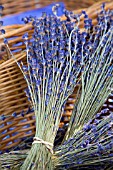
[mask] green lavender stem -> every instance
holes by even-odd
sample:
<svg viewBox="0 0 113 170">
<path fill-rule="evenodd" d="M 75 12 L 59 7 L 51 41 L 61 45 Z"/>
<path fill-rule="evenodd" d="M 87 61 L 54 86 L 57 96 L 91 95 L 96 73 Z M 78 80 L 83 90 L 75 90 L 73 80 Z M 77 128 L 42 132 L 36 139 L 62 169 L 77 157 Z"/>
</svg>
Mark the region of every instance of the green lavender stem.
<svg viewBox="0 0 113 170">
<path fill-rule="evenodd" d="M 33 144 L 33 145 L 29 153 L 29 154 L 26 159 L 24 163 L 20 169 L 21 170 L 26 170 L 24 169 L 29 170 L 53 170 L 52 155 L 48 149 L 42 144 Z"/>
</svg>

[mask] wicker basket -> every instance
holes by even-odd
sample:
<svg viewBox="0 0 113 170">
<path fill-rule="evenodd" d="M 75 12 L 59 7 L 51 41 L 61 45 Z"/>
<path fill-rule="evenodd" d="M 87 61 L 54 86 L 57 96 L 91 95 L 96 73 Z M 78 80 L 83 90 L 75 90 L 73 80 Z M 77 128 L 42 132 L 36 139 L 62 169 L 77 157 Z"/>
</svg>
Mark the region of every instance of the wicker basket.
<svg viewBox="0 0 113 170">
<path fill-rule="evenodd" d="M 86 9 L 84 9 L 88 15 L 92 20 L 92 22 L 95 26 L 97 24 L 97 20 L 96 17 L 97 19 L 97 15 L 101 10 L 101 8 L 100 7 L 103 2 L 105 2 L 106 3 L 105 8 L 106 10 L 111 9 L 113 9 L 113 1 L 112 0 L 108 0 L 104 1 L 106 0 L 103 0 L 99 1 L 100 2 L 94 4 L 88 8 Z M 81 16 L 80 27 L 83 28 L 84 22 L 84 18 L 82 17 Z M 81 13 L 83 9 L 79 9 L 81 10 L 74 10 L 73 12 L 76 14 Z"/>
<path fill-rule="evenodd" d="M 6 120 L 2 121 L 0 121 L 0 150 L 4 150 L 9 149 L 18 144 L 23 136 L 25 137 L 30 136 L 35 134 L 35 124 L 34 113 L 26 114 L 24 114 L 24 119 L 20 114 L 21 110 L 22 111 L 26 112 L 29 106 L 29 104 L 26 97 L 24 93 L 24 90 L 27 86 L 22 74 L 19 69 L 14 60 L 8 55 L 8 51 L 5 51 L 5 50 L 4 45 L 5 44 L 1 43 L 1 46 L 4 50 L 0 55 L 2 54 L 3 55 L 3 59 L 1 60 L 0 69 L 0 115 L 4 114 L 5 116 L 11 115 L 15 112 L 18 114 L 17 118 L 13 118 L 11 117 Z M 25 46 L 22 41 L 22 36 L 25 32 L 29 32 L 29 36 L 30 38 L 33 32 L 33 28 L 31 24 L 26 24 L 28 25 L 20 25 L 6 26 L 5 28 L 6 32 L 5 37 L 9 38 L 13 36 L 13 39 L 9 40 L 9 44 L 10 48 L 13 52 L 18 61 L 23 60 L 21 61 L 26 62 L 26 56 L 25 52 L 23 52 L 25 48 Z M 67 101 L 60 125 L 61 128 L 65 123 L 69 122 L 70 116 L 72 112 L 74 102 L 75 102 L 76 98 L 77 86 L 72 94 Z M 113 100 L 113 96 L 112 95 L 104 106 L 106 108 L 108 107 L 112 112 L 113 110 L 113 106 L 111 101 Z M 89 12 L 89 16 L 91 16 L 94 21 L 96 16 L 94 12 L 94 17 L 91 12 L 92 11 L 92 7 L 91 7 L 86 10 Z M 109 2 L 106 6 L 107 10 L 109 7 L 113 8 L 113 2 Z M 100 7 L 100 3 L 96 3 L 98 4 L 95 4 L 95 9 L 99 9 Z M 0 35 L 0 43 L 3 39 L 2 35 Z M 82 23 L 81 26 L 82 28 Z M 9 136 L 8 138 L 6 137 Z"/>
<path fill-rule="evenodd" d="M 59 0 L 44 0 L 46 1 L 38 0 L 34 0 L 30 1 L 26 0 L 1 0 L 0 3 L 1 4 L 5 7 L 4 8 L 3 14 L 4 16 L 8 15 L 22 12 L 33 9 L 38 8 L 40 8 L 48 5 L 55 2 L 62 2 Z M 100 1 L 98 0 L 89 0 L 91 1 L 85 0 L 63 0 L 62 3 L 63 1 L 67 9 L 71 10 L 83 8 L 87 8 L 92 5 L 96 2 Z M 19 5 L 18 3 L 19 1 Z"/>
</svg>

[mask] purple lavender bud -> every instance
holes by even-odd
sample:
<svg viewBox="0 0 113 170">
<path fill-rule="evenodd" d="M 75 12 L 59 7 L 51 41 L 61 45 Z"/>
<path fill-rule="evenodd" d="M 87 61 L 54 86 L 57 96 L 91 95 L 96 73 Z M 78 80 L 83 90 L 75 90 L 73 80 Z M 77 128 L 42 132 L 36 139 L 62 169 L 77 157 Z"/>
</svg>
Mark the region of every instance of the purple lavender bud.
<svg viewBox="0 0 113 170">
<path fill-rule="evenodd" d="M 91 124 L 93 120 L 91 118 L 88 122 L 88 124 Z"/>
<path fill-rule="evenodd" d="M 91 131 L 94 133 L 97 131 L 97 127 L 94 125 L 92 125 Z"/>
<path fill-rule="evenodd" d="M 94 118 L 94 122 L 97 126 L 101 121 L 102 120 L 95 119 Z"/>
<path fill-rule="evenodd" d="M 9 153 L 9 150 L 7 149 L 4 151 L 7 153 Z"/>
<path fill-rule="evenodd" d="M 41 39 L 39 42 L 40 45 L 43 45 L 44 43 L 45 42 Z"/>
<path fill-rule="evenodd" d="M 37 65 L 37 59 L 36 58 L 32 58 L 32 68 L 35 69 Z"/>
<path fill-rule="evenodd" d="M 6 168 L 10 169 L 11 168 L 8 164 L 6 167 Z"/>
<path fill-rule="evenodd" d="M 89 19 L 85 19 L 84 22 L 87 26 L 89 23 Z"/>
<path fill-rule="evenodd" d="M 26 33 L 21 37 L 25 40 L 29 39 L 28 38 L 28 33 Z"/>
<path fill-rule="evenodd" d="M 77 159 L 77 162 L 76 162 L 78 165 L 83 163 L 84 162 L 80 159 Z"/>
<path fill-rule="evenodd" d="M 86 32 L 82 32 L 82 35 L 85 39 L 87 37 L 87 33 Z"/>
<path fill-rule="evenodd" d="M 105 147 L 106 150 L 112 149 L 112 144 L 107 144 Z"/>
<path fill-rule="evenodd" d="M 34 112 L 34 108 L 30 108 L 30 111 L 31 113 Z"/>
<path fill-rule="evenodd" d="M 20 111 L 22 112 L 20 113 L 23 118 L 24 116 L 24 111 Z"/>
<path fill-rule="evenodd" d="M 31 14 L 29 17 L 29 21 L 34 21 L 35 17 L 34 18 Z"/>
<path fill-rule="evenodd" d="M 101 145 L 103 144 L 97 144 L 98 150 L 98 152 L 100 152 L 104 150 L 103 146 Z"/>
<path fill-rule="evenodd" d="M 0 150 L 0 155 L 3 154 L 2 150 L 1 152 Z"/>
<path fill-rule="evenodd" d="M 24 65 L 23 64 L 22 68 L 25 73 L 28 72 L 28 67 Z"/>
<path fill-rule="evenodd" d="M 38 33 L 39 35 L 43 36 L 45 34 L 43 28 L 39 30 Z M 42 42 L 43 42 L 43 41 L 42 40 Z"/>
<path fill-rule="evenodd" d="M 1 115 L 1 119 L 3 122 L 6 118 L 4 115 Z"/>
<path fill-rule="evenodd" d="M 99 135 L 99 133 L 97 132 L 93 134 L 95 135 L 93 136 L 98 137 Z"/>
<path fill-rule="evenodd" d="M 110 130 L 108 130 L 108 134 L 107 132 L 108 136 L 112 136 L 113 134 L 113 132 Z"/>
<path fill-rule="evenodd" d="M 56 33 L 55 30 L 53 30 L 49 33 L 51 33 L 51 36 L 55 36 Z"/>
<path fill-rule="evenodd" d="M 110 153 L 109 156 L 112 157 L 113 157 L 113 153 Z"/>
<path fill-rule="evenodd" d="M 90 29 L 91 28 L 89 24 L 85 24 L 84 27 L 86 30 Z"/>
<path fill-rule="evenodd" d="M 87 124 L 85 126 L 84 124 L 83 130 L 86 131 L 90 130 L 91 129 L 91 125 Z"/>
<path fill-rule="evenodd" d="M 1 12 L 4 8 L 1 4 L 0 6 L 0 10 Z"/>
<path fill-rule="evenodd" d="M 27 17 L 23 17 L 25 18 L 22 18 L 22 20 L 25 24 L 29 22 L 29 19 Z"/>
<path fill-rule="evenodd" d="M 83 9 L 82 14 L 86 15 L 86 10 L 85 12 Z"/>
<path fill-rule="evenodd" d="M 84 148 L 86 148 L 88 144 L 85 140 L 84 142 L 81 146 Z"/>
<path fill-rule="evenodd" d="M 109 112 L 109 108 L 108 108 L 101 110 L 101 114 L 105 114 Z"/>
<path fill-rule="evenodd" d="M 1 29 L 0 32 L 3 34 L 5 34 L 5 30 L 3 29 Z"/>
<path fill-rule="evenodd" d="M 47 60 L 43 59 L 42 64 L 44 67 L 46 65 L 46 61 Z"/>
<path fill-rule="evenodd" d="M 102 7 L 103 10 L 105 7 L 105 3 L 106 2 L 102 3 L 101 7 Z"/>
<path fill-rule="evenodd" d="M 17 113 L 15 111 L 12 115 L 13 117 L 17 117 Z"/>
<path fill-rule="evenodd" d="M 5 37 L 4 40 L 4 44 L 8 44 L 8 41 Z"/>
<path fill-rule="evenodd" d="M 40 80 L 36 80 L 36 85 L 39 86 L 41 85 L 41 81 Z"/>
<path fill-rule="evenodd" d="M 32 113 L 31 112 L 31 108 L 29 106 L 26 112 L 26 114 Z"/>
<path fill-rule="evenodd" d="M 82 38 L 82 43 L 85 44 L 86 40 L 85 38 Z"/>
<path fill-rule="evenodd" d="M 101 114 L 102 113 L 97 113 L 95 116 L 95 118 L 99 118 Z"/>
<path fill-rule="evenodd" d="M 27 97 L 29 97 L 30 94 L 28 88 L 23 91 L 25 92 Z"/>
<path fill-rule="evenodd" d="M 113 114 L 112 112 L 109 116 L 112 121 L 113 119 Z"/>
</svg>

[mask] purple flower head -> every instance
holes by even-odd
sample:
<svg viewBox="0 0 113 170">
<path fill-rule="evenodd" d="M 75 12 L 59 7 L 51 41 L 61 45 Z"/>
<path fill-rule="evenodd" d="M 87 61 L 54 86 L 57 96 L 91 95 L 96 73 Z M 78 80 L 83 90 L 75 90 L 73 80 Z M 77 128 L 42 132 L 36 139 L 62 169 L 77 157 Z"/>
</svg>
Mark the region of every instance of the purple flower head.
<svg viewBox="0 0 113 170">
<path fill-rule="evenodd" d="M 20 113 L 23 118 L 24 116 L 24 111 L 20 111 L 22 112 Z"/>
<path fill-rule="evenodd" d="M 3 29 L 1 29 L 0 32 L 3 34 L 5 34 L 5 30 Z"/>
<path fill-rule="evenodd" d="M 1 4 L 0 7 L 0 11 L 3 11 L 4 8 Z"/>
<path fill-rule="evenodd" d="M 8 41 L 5 37 L 4 40 L 4 44 L 8 44 Z"/>
<path fill-rule="evenodd" d="M 3 26 L 3 21 L 0 21 L 0 27 Z"/>
<path fill-rule="evenodd" d="M 17 117 L 17 113 L 15 111 L 12 115 L 13 117 Z"/>
<path fill-rule="evenodd" d="M 6 118 L 5 115 L 1 115 L 0 118 L 3 122 Z"/>
<path fill-rule="evenodd" d="M 22 17 L 22 20 L 25 24 L 29 22 L 29 21 L 28 17 L 24 17 L 23 19 Z"/>
</svg>

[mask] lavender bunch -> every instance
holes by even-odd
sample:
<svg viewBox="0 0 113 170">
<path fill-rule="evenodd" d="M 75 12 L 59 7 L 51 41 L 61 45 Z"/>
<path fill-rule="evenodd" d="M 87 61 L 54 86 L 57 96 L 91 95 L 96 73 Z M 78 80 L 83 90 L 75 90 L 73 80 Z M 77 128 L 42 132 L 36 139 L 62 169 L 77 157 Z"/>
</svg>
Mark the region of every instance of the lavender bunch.
<svg viewBox="0 0 113 170">
<path fill-rule="evenodd" d="M 40 19 L 34 18 L 29 18 L 33 20 L 34 31 L 32 44 L 28 46 L 28 36 L 27 34 L 23 36 L 26 45 L 27 59 L 27 65 L 25 65 L 21 62 L 22 63 L 17 63 L 24 75 L 26 81 L 28 85 L 28 89 L 26 89 L 26 94 L 34 110 L 36 119 L 36 133 L 33 144 L 25 161 L 21 168 L 22 170 L 29 169 L 33 170 L 37 169 L 53 169 L 54 165 L 52 161 L 53 149 L 53 145 L 59 125 L 66 101 L 68 97 L 72 93 L 77 82 L 82 68 L 81 61 L 81 48 L 79 42 L 82 44 L 82 37 L 77 26 L 73 23 L 69 22 L 69 20 L 65 21 L 61 21 L 57 16 L 48 16 L 44 13 Z M 76 16 L 76 21 L 78 19 Z"/>
<path fill-rule="evenodd" d="M 112 141 L 113 137 L 112 127 L 113 123 L 113 112 L 109 117 L 102 121 L 96 120 L 96 117 L 94 117 L 97 112 L 102 106 L 107 99 L 109 95 L 113 89 L 113 34 L 113 21 L 112 19 L 113 15 L 113 11 L 105 11 L 103 6 L 102 11 L 98 18 L 98 26 L 94 27 L 96 34 L 91 34 L 88 41 L 89 45 L 88 51 L 92 53 L 88 56 L 88 60 L 84 61 L 85 65 L 84 70 L 81 75 L 81 92 L 80 97 L 76 103 L 69 124 L 68 130 L 66 134 L 64 142 L 61 146 L 57 148 L 56 155 L 56 169 L 69 169 L 78 167 L 83 168 L 84 166 L 101 164 L 102 163 L 108 162 L 112 165 L 113 151 L 113 145 Z M 95 118 L 94 124 L 90 126 L 90 122 Z M 85 11 L 83 15 L 86 15 Z M 94 131 L 94 137 L 92 136 Z M 87 16 L 84 17 L 87 18 Z"/>
<path fill-rule="evenodd" d="M 98 165 L 103 166 L 99 169 L 105 168 L 105 163 L 110 165 L 111 166 L 113 162 L 113 113 L 107 116 L 101 116 L 104 114 L 109 111 L 105 109 L 96 115 L 95 115 L 94 119 L 90 120 L 87 124 L 83 126 L 83 128 L 66 141 L 60 147 L 56 148 L 55 153 L 56 170 L 57 169 L 72 169 L 76 168 L 80 169 L 85 168 L 91 169 L 93 167 Z"/>
<path fill-rule="evenodd" d="M 24 151 L 19 152 L 21 151 L 12 151 L 8 153 L 5 153 L 0 156 L 0 166 L 1 170 L 5 170 L 3 169 L 8 170 L 20 170 L 20 167 L 27 156 L 27 152 L 29 151 L 26 150 L 22 150 Z"/>
<path fill-rule="evenodd" d="M 5 30 L 2 29 L 3 24 L 3 20 L 2 22 L 1 18 L 3 11 L 4 8 L 1 4 L 0 7 L 0 33 L 1 33 L 5 34 Z"/>
<path fill-rule="evenodd" d="M 83 71 L 81 75 L 81 94 L 78 100 L 79 101 L 75 103 L 75 107 L 70 121 L 68 130 L 66 136 L 66 140 L 70 137 L 83 127 L 83 125 L 87 123 L 90 119 L 92 119 L 105 102 L 113 89 L 113 64 L 112 66 L 113 60 L 113 11 L 105 11 L 104 6 L 102 6 L 102 10 L 100 14 L 98 16 L 98 24 L 93 29 L 93 33 L 89 35 L 89 38 L 88 43 L 87 40 L 87 34 L 83 32 L 85 36 L 84 41 L 85 41 L 89 44 L 88 45 L 84 44 L 84 49 L 82 46 L 82 56 L 87 55 L 88 61 L 82 60 L 85 66 Z M 87 15 L 84 11 L 85 18 L 87 18 Z"/>
<path fill-rule="evenodd" d="M 97 113 L 92 121 L 91 120 L 78 132 L 71 138 L 66 141 L 60 146 L 56 148 L 55 147 L 55 152 L 52 157 L 53 157 L 53 160 L 54 164 L 58 170 L 70 169 L 72 170 L 77 168 L 78 169 L 99 169 L 103 170 L 107 168 L 112 169 L 113 159 L 113 113 L 109 113 L 109 109 L 105 109 L 98 113 Z M 27 150 L 23 151 L 16 151 L 8 153 L 1 155 L 0 160 L 0 164 L 2 161 L 1 167 L 13 170 L 19 170 L 23 162 L 27 156 L 29 154 Z M 107 114 L 108 116 L 105 115 Z"/>
</svg>

